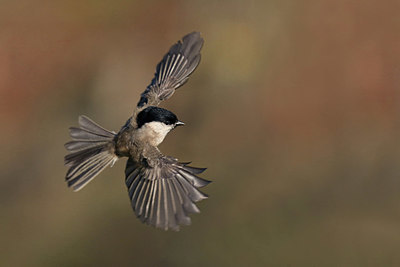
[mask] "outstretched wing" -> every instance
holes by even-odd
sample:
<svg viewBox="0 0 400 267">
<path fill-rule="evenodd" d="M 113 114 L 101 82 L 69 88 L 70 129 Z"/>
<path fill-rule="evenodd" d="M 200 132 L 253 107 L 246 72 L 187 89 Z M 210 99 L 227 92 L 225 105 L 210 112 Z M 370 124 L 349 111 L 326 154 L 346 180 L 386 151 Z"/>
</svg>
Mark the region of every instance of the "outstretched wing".
<svg viewBox="0 0 400 267">
<path fill-rule="evenodd" d="M 143 164 L 136 162 L 130 158 L 127 162 L 125 173 L 126 175 L 126 183 L 134 212 L 142 222 L 165 230 L 172 229 L 178 231 L 180 225 L 188 225 L 192 222 L 188 214 L 201 212 L 194 203 L 207 198 L 207 195 L 199 191 L 198 188 L 205 186 L 210 182 L 195 175 L 201 173 L 206 169 L 187 166 L 188 163 L 180 163 L 175 159 L 168 157 L 161 157 L 154 167 L 146 166 Z"/>
<path fill-rule="evenodd" d="M 184 36 L 182 40 L 173 45 L 168 52 L 157 66 L 154 78 L 150 84 L 142 94 L 140 99 L 137 105 L 137 109 L 142 109 L 148 106 L 157 106 L 162 101 L 167 99 L 172 96 L 175 90 L 176 89 L 181 86 L 188 80 L 189 76 L 195 69 L 198 65 L 201 57 L 200 52 L 204 41 L 201 37 L 199 32 L 193 32 Z"/>
</svg>

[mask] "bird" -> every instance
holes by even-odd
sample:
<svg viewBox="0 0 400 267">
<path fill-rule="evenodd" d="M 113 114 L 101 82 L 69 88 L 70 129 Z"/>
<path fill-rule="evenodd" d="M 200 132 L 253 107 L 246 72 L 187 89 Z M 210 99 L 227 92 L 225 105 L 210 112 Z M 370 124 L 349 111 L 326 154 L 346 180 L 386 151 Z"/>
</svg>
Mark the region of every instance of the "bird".
<svg viewBox="0 0 400 267">
<path fill-rule="evenodd" d="M 69 127 L 72 140 L 64 144 L 69 153 L 64 157 L 64 163 L 68 168 L 65 179 L 68 186 L 78 192 L 104 170 L 108 166 L 112 167 L 117 160 L 124 157 L 128 158 L 125 169 L 125 181 L 133 210 L 140 221 L 151 226 L 165 230 L 179 231 L 180 226 L 191 224 L 191 214 L 200 212 L 195 203 L 205 199 L 209 196 L 198 189 L 212 182 L 198 176 L 207 169 L 190 166 L 191 162 L 180 162 L 176 158 L 162 154 L 158 147 L 170 131 L 183 124 L 174 113 L 158 106 L 161 102 L 170 98 L 178 88 L 185 84 L 200 62 L 201 56 L 201 51 L 204 41 L 199 32 L 193 32 L 186 35 L 172 46 L 157 65 L 154 77 L 141 95 L 132 115 L 121 128 L 118 133 L 106 129 L 84 115 L 79 116 L 78 122 L 79 127 Z"/>
</svg>

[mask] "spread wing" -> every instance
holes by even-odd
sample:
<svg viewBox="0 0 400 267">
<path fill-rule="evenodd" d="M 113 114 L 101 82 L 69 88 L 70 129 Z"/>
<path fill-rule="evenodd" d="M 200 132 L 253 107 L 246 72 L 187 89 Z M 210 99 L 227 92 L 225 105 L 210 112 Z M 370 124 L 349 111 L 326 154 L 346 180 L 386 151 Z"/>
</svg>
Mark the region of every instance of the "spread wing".
<svg viewBox="0 0 400 267">
<path fill-rule="evenodd" d="M 168 229 L 179 230 L 179 225 L 188 225 L 192 222 L 188 214 L 200 212 L 195 203 L 208 197 L 197 189 L 204 186 L 211 182 L 195 175 L 201 173 L 206 169 L 187 166 L 188 163 L 180 163 L 176 160 L 172 158 L 163 156 L 157 162 L 154 167 L 152 167 L 136 162 L 130 158 L 127 162 L 125 173 L 126 175 L 126 183 L 134 212 L 141 221 L 147 224 L 166 230 Z"/>
<path fill-rule="evenodd" d="M 137 109 L 142 109 L 148 106 L 157 106 L 162 101 L 167 99 L 172 96 L 176 89 L 183 85 L 188 79 L 190 74 L 195 70 L 199 63 L 201 58 L 200 51 L 204 42 L 199 33 L 197 32 L 193 32 L 183 37 L 182 42 L 180 41 L 173 45 L 157 66 L 154 78 L 150 84 L 142 94 L 140 99 L 137 105 Z"/>
</svg>

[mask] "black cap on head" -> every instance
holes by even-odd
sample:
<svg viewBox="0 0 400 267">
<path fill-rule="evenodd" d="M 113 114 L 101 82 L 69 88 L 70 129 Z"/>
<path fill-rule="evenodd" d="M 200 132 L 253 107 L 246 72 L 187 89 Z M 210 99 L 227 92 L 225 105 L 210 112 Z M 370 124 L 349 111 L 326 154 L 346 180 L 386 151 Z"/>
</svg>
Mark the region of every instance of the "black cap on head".
<svg viewBox="0 0 400 267">
<path fill-rule="evenodd" d="M 137 116 L 137 119 L 136 119 L 138 127 L 139 128 L 146 123 L 154 121 L 156 121 L 164 123 L 168 125 L 172 125 L 178 122 L 178 120 L 177 116 L 173 113 L 165 109 L 157 107 L 151 106 L 150 106 L 141 111 Z"/>
</svg>

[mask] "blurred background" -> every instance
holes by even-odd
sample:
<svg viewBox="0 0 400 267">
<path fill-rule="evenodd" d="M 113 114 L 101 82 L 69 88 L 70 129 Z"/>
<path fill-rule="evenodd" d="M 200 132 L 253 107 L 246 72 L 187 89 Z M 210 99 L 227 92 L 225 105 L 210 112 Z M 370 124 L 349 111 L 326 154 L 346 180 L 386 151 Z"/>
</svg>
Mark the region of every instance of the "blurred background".
<svg viewBox="0 0 400 267">
<path fill-rule="evenodd" d="M 276 0 L 234 1 L 65 1 L 6 1 L 0 7 L 0 149 L 0 266 L 399 266 L 400 260 L 400 22 L 398 14 L 400 2 L 395 0 L 281 1 Z M 78 194 L 67 188 L 64 178 L 67 168 L 63 165 L 64 143 L 69 140 L 68 127 L 77 125 L 77 117 L 83 113 L 110 130 L 117 131 L 130 115 L 142 92 L 151 80 L 157 63 L 172 44 L 192 30 L 200 30 L 205 40 L 200 65 L 187 84 L 162 106 L 173 111 L 187 126 L 176 130 L 166 138 L 160 149 L 166 154 L 208 169 L 202 177 L 215 181 L 204 189 L 211 197 L 198 205 L 203 213 L 192 216 L 192 225 L 177 232 L 166 232 L 141 224 L 132 212 L 124 181 L 125 159 L 105 171 Z"/>
</svg>

